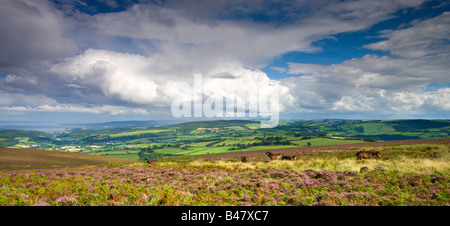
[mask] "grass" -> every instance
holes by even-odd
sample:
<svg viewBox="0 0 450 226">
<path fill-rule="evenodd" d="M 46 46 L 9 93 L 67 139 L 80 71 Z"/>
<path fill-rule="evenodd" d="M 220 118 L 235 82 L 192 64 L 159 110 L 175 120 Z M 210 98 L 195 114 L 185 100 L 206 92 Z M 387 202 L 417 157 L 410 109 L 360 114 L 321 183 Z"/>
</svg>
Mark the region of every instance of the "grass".
<svg viewBox="0 0 450 226">
<path fill-rule="evenodd" d="M 57 151 L 37 150 L 27 149 L 5 148 L 0 148 L 0 168 L 19 168 L 54 167 L 79 166 L 84 165 L 94 165 L 103 164 L 120 163 L 129 162 L 129 160 L 87 154 L 79 153 L 73 153 Z"/>
<path fill-rule="evenodd" d="M 260 168 L 293 170 L 300 172 L 307 170 L 320 171 L 318 170 L 337 171 L 355 171 L 359 172 L 362 167 L 368 167 L 370 171 L 380 167 L 385 168 L 397 173 L 414 174 L 427 174 L 450 175 L 450 154 L 447 146 L 439 146 L 438 152 L 443 156 L 434 159 L 409 156 L 404 156 L 388 157 L 397 155 L 395 153 L 383 154 L 383 159 L 370 159 L 356 160 L 352 152 L 344 157 L 335 155 L 326 155 L 327 150 L 316 156 L 301 157 L 298 161 L 286 161 L 276 160 L 268 162 L 264 162 L 264 157 L 258 157 L 251 160 L 253 164 L 241 163 L 237 158 L 235 161 L 223 160 L 206 161 L 199 160 L 186 163 L 191 166 L 218 167 L 228 169 L 256 169 Z M 169 161 L 160 163 L 160 164 L 169 166 L 174 163 Z M 337 151 L 330 151 L 331 154 Z"/>
<path fill-rule="evenodd" d="M 187 164 L 201 165 L 201 164 L 230 169 L 242 167 L 259 168 L 274 168 L 291 169 L 296 171 L 313 170 L 346 171 L 359 171 L 361 167 L 367 167 L 372 170 L 378 167 L 383 167 L 398 173 L 417 174 L 429 174 L 450 175 L 450 149 L 449 145 L 386 145 L 382 146 L 372 146 L 353 148 L 338 150 L 327 150 L 313 151 L 303 155 L 293 152 L 286 152 L 285 154 L 289 155 L 298 154 L 299 160 L 295 161 L 274 161 L 266 162 L 267 158 L 263 155 L 250 158 L 251 164 L 241 163 L 238 153 L 243 153 L 240 155 L 246 155 L 246 152 L 236 152 L 236 158 L 221 160 L 202 160 L 190 162 Z M 382 158 L 380 159 L 375 158 L 369 159 L 357 160 L 355 154 L 358 150 L 373 150 L 381 152 Z"/>
<path fill-rule="evenodd" d="M 365 123 L 363 124 L 362 124 L 365 133 L 385 133 L 394 132 L 395 130 L 391 125 L 387 125 L 379 123 Z"/>
<path fill-rule="evenodd" d="M 192 205 L 196 206 L 219 205 L 284 206 L 288 205 L 303 206 L 321 205 L 344 206 L 356 205 L 361 206 L 450 206 L 450 144 L 422 144 L 420 145 L 392 145 L 353 147 L 332 150 L 318 149 L 284 154 L 297 154 L 300 160 L 294 161 L 279 160 L 269 161 L 262 153 L 248 157 L 249 162 L 242 163 L 238 156 L 214 160 L 205 159 L 187 160 L 180 158 L 167 158 L 151 164 L 140 162 L 94 166 L 77 168 L 6 171 L 0 171 L 0 206 L 45 205 L 53 206 L 120 205 L 157 206 Z M 377 159 L 356 160 L 355 152 L 361 150 L 379 150 L 382 157 Z M 360 172 L 361 167 L 368 167 L 368 172 Z"/>
<path fill-rule="evenodd" d="M 245 144 L 259 142 L 253 138 L 255 137 L 250 137 L 249 139 L 245 138 L 237 139 L 228 139 L 215 145 L 211 147 L 206 147 L 207 144 L 211 143 L 211 141 L 205 142 L 200 142 L 189 144 L 189 148 L 185 150 L 182 150 L 178 148 L 165 148 L 162 150 L 157 150 L 157 152 L 172 154 L 193 155 L 197 155 L 227 152 L 231 152 L 227 149 L 237 146 L 227 146 L 230 145 Z M 326 138 L 313 138 L 315 139 L 301 140 L 292 140 L 293 145 L 280 145 L 260 146 L 256 146 L 248 147 L 244 149 L 236 151 L 251 151 L 255 150 L 276 149 L 281 149 L 300 146 L 307 146 L 308 141 L 312 146 L 331 145 L 342 144 L 363 143 L 363 141 L 355 140 L 341 140 Z M 288 139 L 295 139 L 291 135 Z M 221 145 L 225 144 L 225 146 Z"/>
<path fill-rule="evenodd" d="M 117 150 L 127 150 L 145 148 L 156 144 L 163 147 L 165 154 L 181 154 L 192 155 L 223 152 L 229 153 L 231 149 L 246 151 L 253 150 L 273 149 L 305 146 L 309 145 L 315 146 L 359 143 L 365 141 L 430 138 L 443 138 L 448 137 L 448 130 L 450 122 L 446 120 L 392 120 L 388 121 L 366 120 L 317 120 L 287 121 L 281 120 L 278 127 L 271 129 L 260 128 L 260 122 L 237 120 L 218 120 L 220 121 L 192 122 L 169 126 L 152 128 L 143 126 L 139 127 L 135 126 L 128 127 L 74 130 L 53 135 L 39 132 L 31 132 L 15 130 L 0 130 L 0 146 L 7 147 L 70 151 L 97 154 L 101 152 L 108 152 L 112 156 L 128 159 L 136 159 L 137 154 L 133 152 L 130 156 L 113 153 Z M 291 145 L 264 146 L 248 147 L 268 137 L 282 137 L 283 141 L 291 141 Z M 188 149 L 173 149 L 181 145 L 189 145 Z M 213 141 L 219 139 L 225 140 L 219 143 Z"/>
<path fill-rule="evenodd" d="M 126 136 L 132 136 L 144 134 L 150 134 L 164 132 L 171 131 L 173 130 L 167 129 L 152 129 L 148 130 L 140 130 L 136 131 L 126 132 L 112 134 L 108 135 L 112 138 L 116 138 Z"/>
<path fill-rule="evenodd" d="M 331 145 L 344 144 L 360 143 L 364 143 L 364 141 L 358 140 L 344 140 L 325 138 L 313 138 L 315 139 L 301 140 L 293 141 L 291 142 L 300 146 L 305 146 L 309 143 L 308 142 L 313 146 Z"/>
</svg>

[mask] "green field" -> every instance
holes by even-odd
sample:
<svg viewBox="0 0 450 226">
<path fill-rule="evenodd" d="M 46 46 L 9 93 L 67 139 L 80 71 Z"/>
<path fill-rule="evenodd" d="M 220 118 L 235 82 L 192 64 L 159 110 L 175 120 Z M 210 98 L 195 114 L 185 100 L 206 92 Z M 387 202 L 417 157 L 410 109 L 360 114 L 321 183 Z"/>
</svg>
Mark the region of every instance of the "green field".
<svg viewBox="0 0 450 226">
<path fill-rule="evenodd" d="M 277 127 L 270 129 L 260 128 L 259 121 L 239 120 L 228 120 L 189 122 L 169 126 L 157 127 L 134 126 L 95 128 L 77 128 L 54 134 L 39 132 L 15 130 L 0 130 L 0 147 L 27 148 L 86 153 L 126 159 L 141 160 L 171 157 L 183 155 L 197 155 L 246 151 L 251 150 L 278 149 L 293 147 L 330 145 L 393 140 L 445 138 L 450 138 L 450 120 L 359 120 L 319 119 L 317 120 L 281 120 Z"/>
<path fill-rule="evenodd" d="M 450 164 L 449 140 L 435 139 L 420 143 L 398 141 L 390 144 L 368 143 L 358 147 L 363 150 L 379 151 L 382 158 L 357 160 L 354 148 L 344 145 L 328 150 L 317 148 L 290 150 L 289 154 L 298 154 L 298 160 L 268 160 L 263 151 L 243 152 L 249 156 L 247 163 L 240 162 L 240 155 L 232 155 L 218 154 L 216 159 L 210 159 L 211 155 L 201 156 L 195 159 L 169 158 L 149 164 L 144 162 L 100 164 L 108 158 L 84 154 L 36 150 L 9 150 L 8 154 L 0 155 L 0 162 L 8 158 L 15 158 L 20 164 L 30 164 L 26 161 L 40 159 L 41 164 L 50 161 L 70 167 L 20 170 L 0 170 L 0 177 L 0 206 L 446 206 L 450 205 Z M 91 166 L 74 167 L 82 162 Z M 34 158 L 22 158 L 32 153 Z"/>
<path fill-rule="evenodd" d="M 140 130 L 128 132 L 117 133 L 113 134 L 109 134 L 110 137 L 113 138 L 128 136 L 133 136 L 145 134 L 151 134 L 163 132 L 172 131 L 168 129 L 151 129 L 149 130 Z"/>
</svg>

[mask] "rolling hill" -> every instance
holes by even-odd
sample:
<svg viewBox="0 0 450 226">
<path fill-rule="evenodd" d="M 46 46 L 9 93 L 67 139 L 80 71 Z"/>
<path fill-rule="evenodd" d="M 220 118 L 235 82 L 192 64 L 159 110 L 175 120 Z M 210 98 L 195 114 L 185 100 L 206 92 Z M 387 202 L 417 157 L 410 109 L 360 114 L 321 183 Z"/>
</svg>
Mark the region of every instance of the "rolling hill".
<svg viewBox="0 0 450 226">
<path fill-rule="evenodd" d="M 225 120 L 185 122 L 180 124 L 152 127 L 154 122 L 144 121 L 134 121 L 103 123 L 69 129 L 63 132 L 49 133 L 34 131 L 8 130 L 0 130 L 0 147 L 77 152 L 134 160 L 141 160 L 186 155 L 197 155 L 229 152 L 271 149 L 280 149 L 292 147 L 315 146 L 401 140 L 450 138 L 450 120 L 442 120 L 408 119 L 388 120 L 354 120 L 332 119 L 312 119 L 310 120 L 281 120 L 277 127 L 269 129 L 260 127 L 258 121 L 246 120 Z"/>
<path fill-rule="evenodd" d="M 53 167 L 64 167 L 68 166 L 72 167 L 77 166 L 87 165 L 110 164 L 131 162 L 131 160 L 121 159 L 87 154 L 44 150 L 25 149 L 7 148 L 0 148 L 0 168 L 30 168 Z"/>
</svg>

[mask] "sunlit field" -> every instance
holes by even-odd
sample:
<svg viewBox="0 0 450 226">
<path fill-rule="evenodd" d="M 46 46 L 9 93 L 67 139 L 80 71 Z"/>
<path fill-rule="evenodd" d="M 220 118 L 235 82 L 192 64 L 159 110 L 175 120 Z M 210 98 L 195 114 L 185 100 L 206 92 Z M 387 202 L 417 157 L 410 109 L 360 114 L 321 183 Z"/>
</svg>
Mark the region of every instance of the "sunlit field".
<svg viewBox="0 0 450 226">
<path fill-rule="evenodd" d="M 283 160 L 270 160 L 263 155 L 248 158 L 248 162 L 241 162 L 238 157 L 215 160 L 202 159 L 182 161 L 175 158 L 149 164 L 141 162 L 134 163 L 84 167 L 79 168 L 0 171 L 0 205 L 80 205 L 84 206 L 95 205 L 136 205 L 140 206 L 177 205 L 223 205 L 280 206 L 291 205 L 300 206 L 321 205 L 344 206 L 352 205 L 373 206 L 384 206 L 388 205 L 403 206 L 413 205 L 440 206 L 450 204 L 450 182 L 449 145 L 398 145 L 378 147 L 364 147 L 363 150 L 379 150 L 382 158 L 356 160 L 355 151 L 351 149 L 339 150 L 310 151 L 301 155 L 297 161 Z M 360 172 L 361 167 L 367 167 L 368 171 Z"/>
</svg>

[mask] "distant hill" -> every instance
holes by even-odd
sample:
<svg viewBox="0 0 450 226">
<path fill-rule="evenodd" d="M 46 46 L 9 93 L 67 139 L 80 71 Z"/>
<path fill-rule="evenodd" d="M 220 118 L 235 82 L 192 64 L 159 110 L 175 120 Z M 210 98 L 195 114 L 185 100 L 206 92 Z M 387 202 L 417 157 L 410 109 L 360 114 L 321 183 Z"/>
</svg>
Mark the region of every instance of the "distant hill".
<svg viewBox="0 0 450 226">
<path fill-rule="evenodd" d="M 0 130 L 0 147 L 5 147 L 12 146 L 20 142 L 15 138 L 21 137 L 26 138 L 30 141 L 37 142 L 50 142 L 54 140 L 55 140 L 55 138 L 52 134 L 38 131 L 28 131 L 11 129 L 8 129 L 4 130 Z"/>
<path fill-rule="evenodd" d="M 450 138 L 450 120 L 401 119 L 391 120 L 355 120 L 333 119 L 289 120 L 281 120 L 276 128 L 261 128 L 259 120 L 240 120 L 234 119 L 229 120 L 194 121 L 162 126 L 153 126 L 162 123 L 151 121 L 127 121 L 92 124 L 88 126 L 68 129 L 60 132 L 48 133 L 33 131 L 11 130 L 0 130 L 0 147 L 30 149 L 35 149 L 89 153 L 94 155 L 113 156 L 119 158 L 138 160 L 145 160 L 150 156 L 157 156 L 161 158 L 170 156 L 189 155 L 262 149 L 341 144 L 382 141 L 425 139 Z"/>
<path fill-rule="evenodd" d="M 62 124 L 64 125 L 68 128 L 89 129 L 115 128 L 120 127 L 157 127 L 171 125 L 178 124 L 181 122 L 178 120 L 152 120 L 144 121 L 134 120 L 130 120 L 128 121 L 115 121 L 98 123 L 94 123 L 72 124 Z"/>
<path fill-rule="evenodd" d="M 52 167 L 58 167 L 90 165 L 122 163 L 131 162 L 131 160 L 122 159 L 88 154 L 54 151 L 26 149 L 5 148 L 0 148 L 0 168 L 29 168 Z"/>
<path fill-rule="evenodd" d="M 190 130 L 195 130 L 199 128 L 220 128 L 234 126 L 243 126 L 247 124 L 254 123 L 259 123 L 259 121 L 241 120 L 215 120 L 213 121 L 198 121 L 181 123 L 170 127 L 175 128 L 192 131 Z"/>
<path fill-rule="evenodd" d="M 96 123 L 74 124 L 67 124 L 67 127 L 75 126 L 76 127 L 83 127 L 93 129 L 103 128 L 114 127 L 123 127 L 136 126 L 140 126 L 151 127 L 160 125 L 161 124 L 156 121 L 110 121 L 112 122 Z"/>
<path fill-rule="evenodd" d="M 427 129 L 440 128 L 450 126 L 450 121 L 446 120 L 432 120 L 414 119 L 408 120 L 410 119 L 407 119 L 403 120 L 389 120 L 379 121 L 386 124 L 391 124 L 394 128 L 397 131 L 401 132 L 414 131 Z"/>
<path fill-rule="evenodd" d="M 51 134 L 43 132 L 37 131 L 27 131 L 21 130 L 8 129 L 4 130 L 0 130 L 0 137 L 12 139 L 16 137 L 28 137 L 32 139 L 44 139 L 42 138 L 49 139 L 56 139 Z"/>
</svg>

